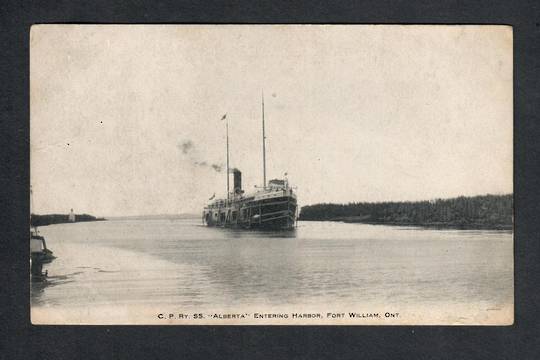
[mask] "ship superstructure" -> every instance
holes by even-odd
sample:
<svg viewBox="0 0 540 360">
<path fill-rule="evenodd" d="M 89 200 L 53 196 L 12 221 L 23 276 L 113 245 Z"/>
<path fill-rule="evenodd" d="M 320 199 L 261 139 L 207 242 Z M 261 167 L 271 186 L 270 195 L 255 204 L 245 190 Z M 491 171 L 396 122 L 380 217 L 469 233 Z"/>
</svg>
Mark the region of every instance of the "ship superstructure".
<svg viewBox="0 0 540 360">
<path fill-rule="evenodd" d="M 297 217 L 297 199 L 295 191 L 289 184 L 288 179 L 273 179 L 266 183 L 266 162 L 264 110 L 264 96 L 262 102 L 263 160 L 263 186 L 257 187 L 252 193 L 245 193 L 242 187 L 242 173 L 237 168 L 229 169 L 228 117 L 226 126 L 227 136 L 227 198 L 214 200 L 205 207 L 203 213 L 203 222 L 209 226 L 268 229 L 291 229 L 295 226 Z M 229 190 L 229 175 L 233 174 L 233 192 Z"/>
</svg>

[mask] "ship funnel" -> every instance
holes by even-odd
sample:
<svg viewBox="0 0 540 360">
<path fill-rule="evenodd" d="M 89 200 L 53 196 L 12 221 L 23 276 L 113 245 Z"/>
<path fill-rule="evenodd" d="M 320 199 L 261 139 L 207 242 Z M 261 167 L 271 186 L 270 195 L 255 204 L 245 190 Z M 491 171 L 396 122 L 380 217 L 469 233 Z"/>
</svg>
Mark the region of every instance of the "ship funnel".
<svg viewBox="0 0 540 360">
<path fill-rule="evenodd" d="M 230 170 L 233 172 L 234 182 L 233 189 L 234 193 L 240 193 L 242 192 L 242 188 L 241 171 L 235 168 L 235 169 Z"/>
</svg>

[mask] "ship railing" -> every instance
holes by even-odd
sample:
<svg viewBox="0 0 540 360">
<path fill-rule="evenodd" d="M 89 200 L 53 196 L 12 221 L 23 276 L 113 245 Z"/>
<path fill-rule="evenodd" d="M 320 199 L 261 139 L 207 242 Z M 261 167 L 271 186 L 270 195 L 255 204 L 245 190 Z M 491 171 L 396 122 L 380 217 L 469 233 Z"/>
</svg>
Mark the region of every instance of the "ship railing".
<svg viewBox="0 0 540 360">
<path fill-rule="evenodd" d="M 289 210 L 281 210 L 276 212 L 266 213 L 262 214 L 262 218 L 275 215 L 277 214 L 281 214 L 286 215 L 290 214 L 292 212 Z"/>
<path fill-rule="evenodd" d="M 271 218 L 267 218 L 261 219 L 261 222 L 264 222 L 271 221 L 283 218 L 289 218 L 293 221 L 295 220 L 294 217 L 289 214 L 282 214 L 284 215 L 276 216 Z"/>
<path fill-rule="evenodd" d="M 257 208 L 261 206 L 269 206 L 273 205 L 284 204 L 289 202 L 289 200 L 283 200 L 281 201 L 277 201 L 265 203 L 259 204 L 259 203 L 251 205 L 246 205 L 245 208 Z"/>
</svg>

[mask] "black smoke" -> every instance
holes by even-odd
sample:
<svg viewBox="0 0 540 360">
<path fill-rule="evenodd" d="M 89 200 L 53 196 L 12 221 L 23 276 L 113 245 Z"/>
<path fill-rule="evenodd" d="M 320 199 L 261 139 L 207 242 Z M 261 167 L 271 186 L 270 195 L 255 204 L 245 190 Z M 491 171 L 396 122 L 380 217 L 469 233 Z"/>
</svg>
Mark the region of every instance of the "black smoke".
<svg viewBox="0 0 540 360">
<path fill-rule="evenodd" d="M 209 163 L 208 161 L 200 159 L 200 157 L 197 151 L 195 144 L 192 140 L 184 140 L 178 144 L 178 147 L 184 157 L 185 156 L 190 160 L 193 165 L 198 167 L 210 169 L 219 173 L 223 171 L 223 164 Z"/>
</svg>

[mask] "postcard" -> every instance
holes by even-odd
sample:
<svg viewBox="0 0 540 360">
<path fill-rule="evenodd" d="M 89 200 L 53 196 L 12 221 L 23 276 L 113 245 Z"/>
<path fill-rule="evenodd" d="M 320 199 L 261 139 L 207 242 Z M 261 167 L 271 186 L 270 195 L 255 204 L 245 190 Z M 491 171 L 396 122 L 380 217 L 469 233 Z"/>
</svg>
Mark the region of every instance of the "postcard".
<svg viewBox="0 0 540 360">
<path fill-rule="evenodd" d="M 514 320 L 513 199 L 513 35 L 511 26 L 487 25 L 105 25 L 32 25 L 30 40 L 30 143 L 31 200 L 30 228 L 31 296 L 29 300 L 32 324 L 261 325 L 512 325 Z"/>
</svg>

